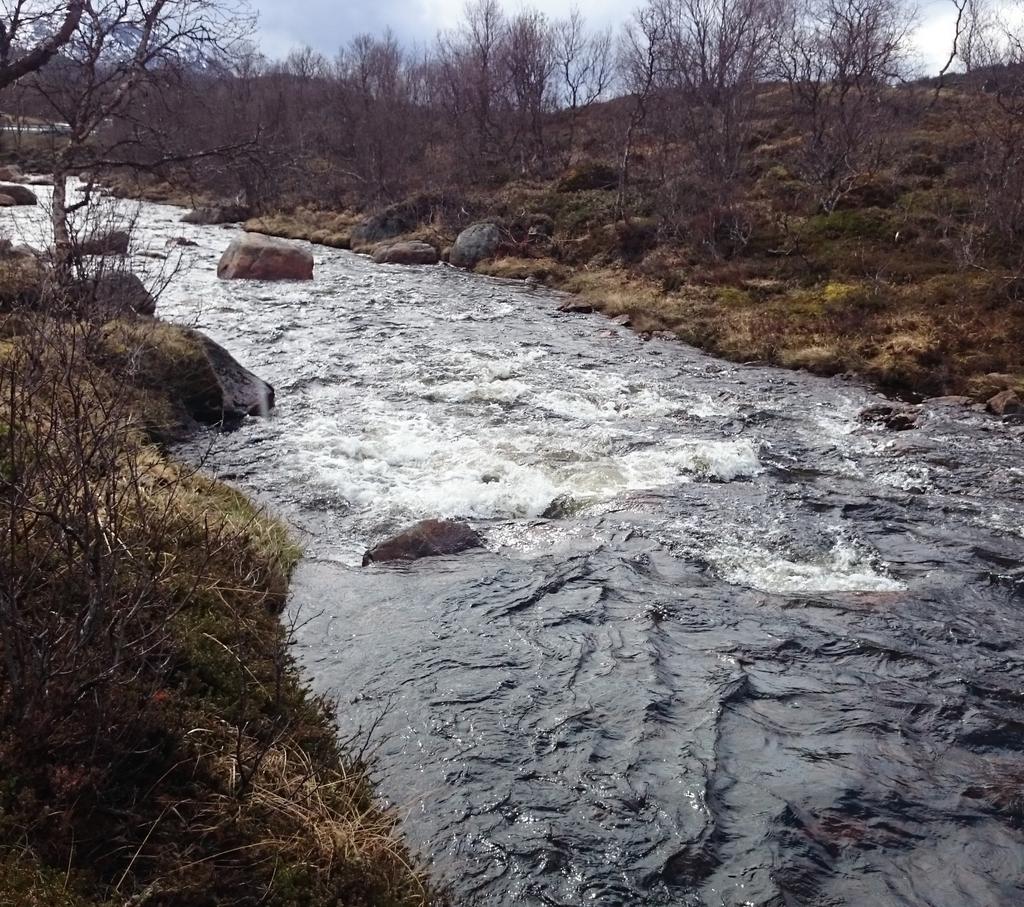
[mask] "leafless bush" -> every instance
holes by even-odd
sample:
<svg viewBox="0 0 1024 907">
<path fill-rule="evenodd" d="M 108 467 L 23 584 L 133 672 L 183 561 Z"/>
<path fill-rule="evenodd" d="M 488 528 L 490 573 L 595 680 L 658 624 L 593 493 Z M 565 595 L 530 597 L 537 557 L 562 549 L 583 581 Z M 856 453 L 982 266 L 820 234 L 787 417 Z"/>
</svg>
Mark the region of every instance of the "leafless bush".
<svg viewBox="0 0 1024 907">
<path fill-rule="evenodd" d="M 795 171 L 811 185 L 819 209 L 830 213 L 861 179 L 875 171 L 885 160 L 895 116 L 894 107 L 887 101 L 887 93 L 906 72 L 908 64 L 908 37 L 913 22 L 911 10 L 900 0 L 802 0 L 788 9 L 776 42 L 774 65 L 789 89 L 793 115 L 804 137 L 794 161 Z"/>
</svg>

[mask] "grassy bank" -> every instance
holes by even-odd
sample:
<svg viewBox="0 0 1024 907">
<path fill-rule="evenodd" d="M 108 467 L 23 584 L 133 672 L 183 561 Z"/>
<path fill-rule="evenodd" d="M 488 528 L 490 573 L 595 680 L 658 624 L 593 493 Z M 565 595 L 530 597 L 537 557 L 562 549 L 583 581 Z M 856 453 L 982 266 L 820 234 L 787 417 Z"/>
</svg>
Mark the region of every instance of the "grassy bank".
<svg viewBox="0 0 1024 907">
<path fill-rule="evenodd" d="M 239 493 L 168 457 L 161 442 L 178 434 L 208 383 L 195 337 L 171 326 L 140 320 L 95 323 L 25 311 L 0 315 L 0 841 L 0 904 L 41 905 L 408 905 L 439 903 L 396 834 L 394 816 L 378 807 L 366 767 L 338 746 L 331 709 L 305 689 L 288 652 L 288 631 L 280 619 L 291 571 L 301 553 L 282 526 Z"/>
<path fill-rule="evenodd" d="M 476 264 L 477 273 L 509 279 L 530 279 L 578 295 L 609 316 L 627 315 L 638 332 L 665 331 L 694 346 L 735 361 L 759 361 L 825 375 L 855 372 L 888 393 L 910 396 L 967 395 L 982 401 L 1007 387 L 1024 394 L 1024 280 L 1010 267 L 960 268 L 951 253 L 929 230 L 929 215 L 912 207 L 925 202 L 912 196 L 889 208 L 868 207 L 790 219 L 785 234 L 766 235 L 741 256 L 720 259 L 659 233 L 659 224 L 644 218 L 612 220 L 613 191 L 566 193 L 553 184 L 505 187 L 501 193 L 477 197 L 472 205 L 473 219 L 493 220 L 502 225 L 507 240 L 496 256 Z M 259 218 L 246 224 L 246 229 L 348 249 L 354 215 L 300 209 Z M 385 244 L 408 239 L 431 240 L 440 250 L 451 244 L 468 220 L 450 223 L 431 221 L 357 249 L 368 253 Z M 522 223 L 541 220 L 551 223 L 551 240 L 528 241 Z M 329 243 L 322 238 L 329 222 L 334 224 Z"/>
</svg>

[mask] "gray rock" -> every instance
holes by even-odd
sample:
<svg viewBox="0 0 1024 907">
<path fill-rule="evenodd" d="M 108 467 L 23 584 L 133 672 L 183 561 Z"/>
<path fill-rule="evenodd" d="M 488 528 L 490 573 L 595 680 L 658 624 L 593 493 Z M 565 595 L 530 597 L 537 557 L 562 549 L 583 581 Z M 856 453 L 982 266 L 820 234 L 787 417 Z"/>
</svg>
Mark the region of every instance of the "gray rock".
<svg viewBox="0 0 1024 907">
<path fill-rule="evenodd" d="M 496 224 L 487 222 L 471 225 L 460 233 L 451 249 L 449 260 L 452 265 L 463 268 L 472 269 L 479 262 L 494 255 L 500 245 L 501 239 L 500 230 Z"/>
<path fill-rule="evenodd" d="M 223 423 L 230 425 L 239 421 L 246 416 L 266 416 L 275 403 L 275 392 L 273 387 L 242 366 L 222 347 L 201 333 L 195 332 L 196 337 L 202 345 L 221 389 Z"/>
<path fill-rule="evenodd" d="M 87 281 L 82 288 L 85 294 L 90 308 L 105 312 L 112 316 L 133 312 L 140 315 L 149 316 L 154 314 L 156 307 L 156 299 L 138 276 L 127 271 L 110 271 Z"/>
<path fill-rule="evenodd" d="M 482 540 L 479 534 L 466 523 L 448 520 L 425 520 L 368 550 L 363 557 L 362 566 L 367 566 L 372 563 L 406 560 L 414 560 L 426 557 L 454 554 L 482 546 Z"/>
<path fill-rule="evenodd" d="M 929 398 L 924 401 L 926 405 L 940 407 L 966 407 L 971 405 L 973 401 L 970 397 L 959 395 L 949 395 Z"/>
<path fill-rule="evenodd" d="M 128 232 L 123 230 L 113 230 L 105 232 L 94 234 L 79 241 L 77 245 L 77 251 L 82 255 L 96 256 L 109 255 L 123 255 L 128 253 L 130 244 L 130 236 Z"/>
<path fill-rule="evenodd" d="M 413 231 L 422 224 L 429 222 L 437 209 L 443 207 L 443 198 L 429 194 L 424 194 L 392 205 L 371 216 L 352 229 L 350 239 L 351 248 L 358 250 L 388 240 Z"/>
<path fill-rule="evenodd" d="M 891 404 L 877 404 L 865 408 L 858 416 L 859 421 L 866 423 L 878 424 L 892 431 L 905 431 L 916 427 L 921 413 L 915 408 Z"/>
<path fill-rule="evenodd" d="M 590 303 L 575 298 L 564 303 L 557 308 L 559 312 L 574 314 L 590 314 L 594 312 L 594 306 Z"/>
</svg>

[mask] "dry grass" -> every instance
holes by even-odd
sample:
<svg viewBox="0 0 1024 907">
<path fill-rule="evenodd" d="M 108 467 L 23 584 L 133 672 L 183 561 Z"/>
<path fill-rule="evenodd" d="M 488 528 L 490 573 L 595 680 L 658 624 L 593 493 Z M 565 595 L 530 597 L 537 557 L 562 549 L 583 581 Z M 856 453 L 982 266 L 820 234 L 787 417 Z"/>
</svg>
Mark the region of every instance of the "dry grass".
<svg viewBox="0 0 1024 907">
<path fill-rule="evenodd" d="M 302 240 L 339 249 L 348 249 L 351 245 L 351 229 L 359 220 L 357 216 L 343 212 L 339 213 L 312 209 L 302 208 L 289 213 L 278 213 L 251 219 L 245 223 L 244 227 L 247 231 L 267 234 L 287 239 Z"/>
</svg>

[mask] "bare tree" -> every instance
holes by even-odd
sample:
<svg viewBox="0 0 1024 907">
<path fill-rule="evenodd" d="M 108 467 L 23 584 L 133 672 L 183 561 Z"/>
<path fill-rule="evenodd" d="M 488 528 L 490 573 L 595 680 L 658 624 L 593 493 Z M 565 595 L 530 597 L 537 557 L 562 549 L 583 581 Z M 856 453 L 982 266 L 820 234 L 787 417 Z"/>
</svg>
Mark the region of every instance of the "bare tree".
<svg viewBox="0 0 1024 907">
<path fill-rule="evenodd" d="M 501 56 L 505 19 L 497 0 L 470 0 L 465 9 L 465 21 L 460 29 L 439 36 L 437 49 L 439 84 L 439 94 L 452 126 L 456 130 L 475 164 L 481 163 L 498 150 L 497 137 L 500 131 L 497 116 L 500 102 L 505 92 Z"/>
<path fill-rule="evenodd" d="M 554 45 L 555 62 L 560 86 L 559 104 L 569 112 L 569 129 L 564 162 L 567 166 L 574 156 L 580 118 L 587 109 L 603 98 L 610 87 L 614 76 L 614 61 L 612 35 L 609 29 L 590 33 L 581 12 L 576 7 L 568 17 L 555 24 Z"/>
<path fill-rule="evenodd" d="M 739 175 L 744 151 L 753 126 L 754 107 L 761 82 L 767 74 L 770 50 L 779 9 L 772 0 L 665 0 L 666 18 L 669 25 L 668 58 L 665 80 L 677 100 L 683 129 L 694 150 L 694 159 L 702 167 L 702 176 L 723 187 Z"/>
<path fill-rule="evenodd" d="M 621 217 L 625 209 L 625 197 L 630 181 L 632 160 L 639 133 L 647 120 L 652 100 L 664 76 L 665 60 L 670 25 L 662 5 L 650 3 L 638 11 L 624 29 L 619 50 L 619 63 L 623 88 L 633 98 L 624 135 L 619 171 L 619 184 L 616 207 Z"/>
<path fill-rule="evenodd" d="M 42 68 L 72 39 L 87 6 L 87 0 L 71 0 L 47 3 L 36 0 L 1 0 L 0 5 L 0 89 L 12 84 L 23 77 Z"/>
<path fill-rule="evenodd" d="M 830 213 L 860 178 L 882 163 L 890 134 L 892 111 L 885 94 L 906 71 L 913 16 L 903 0 L 806 0 L 790 9 L 777 44 L 776 69 L 788 86 L 798 124 L 805 135 L 797 163 L 803 177 L 814 187 L 820 209 Z"/>
<path fill-rule="evenodd" d="M 524 10 L 511 18 L 506 27 L 503 38 L 503 58 L 514 130 L 510 146 L 517 149 L 520 157 L 520 173 L 527 173 L 532 162 L 537 162 L 542 170 L 546 160 L 546 149 L 544 135 L 545 119 L 554 107 L 553 77 L 555 64 L 554 55 L 554 34 L 543 15 L 535 11 Z"/>
<path fill-rule="evenodd" d="M 153 135 L 141 136 L 153 126 L 154 118 L 137 116 L 132 107 L 146 96 L 148 104 L 170 85 L 178 87 L 180 74 L 223 52 L 239 35 L 237 9 L 226 0 L 93 0 L 88 4 L 75 32 L 60 57 L 34 77 L 33 89 L 56 116 L 68 124 L 67 140 L 56 152 L 53 163 L 54 185 L 52 219 L 56 260 L 62 269 L 70 259 L 73 247 L 70 214 L 88 203 L 88 193 L 82 201 L 70 205 L 67 194 L 67 177 L 80 168 L 131 163 L 127 150 L 144 145 L 161 147 Z"/>
</svg>

